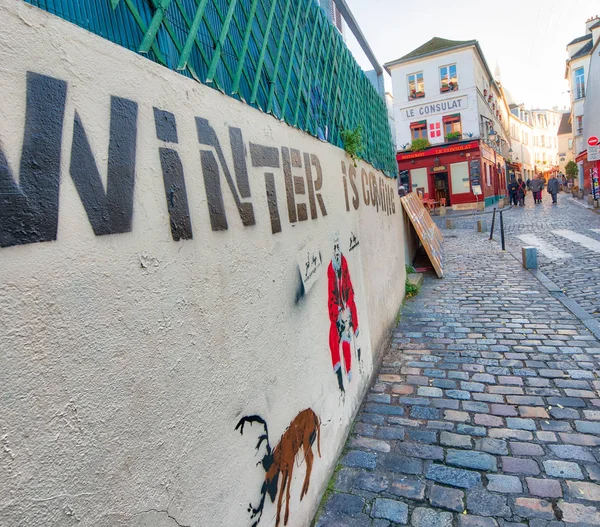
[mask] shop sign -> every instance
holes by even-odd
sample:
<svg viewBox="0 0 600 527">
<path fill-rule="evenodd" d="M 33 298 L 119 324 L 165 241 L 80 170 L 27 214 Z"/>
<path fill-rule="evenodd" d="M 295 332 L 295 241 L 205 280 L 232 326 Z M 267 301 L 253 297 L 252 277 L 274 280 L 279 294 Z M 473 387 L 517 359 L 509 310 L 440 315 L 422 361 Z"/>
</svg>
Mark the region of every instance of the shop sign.
<svg viewBox="0 0 600 527">
<path fill-rule="evenodd" d="M 465 96 L 433 103 L 419 105 L 407 108 L 402 111 L 403 120 L 412 120 L 429 116 L 451 112 L 456 112 L 462 110 L 466 110 L 468 107 L 468 97 Z"/>
<path fill-rule="evenodd" d="M 445 165 L 441 165 L 437 166 L 434 166 L 432 169 L 433 172 L 440 172 L 447 171 L 447 169 Z"/>
<path fill-rule="evenodd" d="M 587 157 L 588 161 L 600 161 L 600 145 L 595 145 L 597 146 L 588 146 L 587 153 Z"/>
</svg>

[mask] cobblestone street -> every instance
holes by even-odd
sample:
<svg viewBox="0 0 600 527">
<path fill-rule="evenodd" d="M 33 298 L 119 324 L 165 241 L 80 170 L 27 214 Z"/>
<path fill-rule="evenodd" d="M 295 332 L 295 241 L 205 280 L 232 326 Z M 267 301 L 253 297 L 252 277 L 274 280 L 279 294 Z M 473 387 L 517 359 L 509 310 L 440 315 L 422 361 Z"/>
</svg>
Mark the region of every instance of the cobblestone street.
<svg viewBox="0 0 600 527">
<path fill-rule="evenodd" d="M 415 527 L 546 527 L 600 525 L 600 380 L 597 376 L 600 358 L 600 341 L 508 252 L 503 252 L 485 233 L 459 229 L 445 232 L 445 279 L 428 276 L 419 295 L 406 304 L 390 350 L 384 359 L 378 378 L 367 395 L 339 463 L 328 499 L 315 523 L 319 527 L 335 527 L 411 525 Z M 545 237 L 553 230 L 569 228 L 590 235 L 588 230 L 600 224 L 600 216 L 568 202 L 563 193 L 558 207 L 547 204 L 511 210 L 506 216 L 510 244 L 516 244 L 522 231 Z M 568 264 L 539 256 L 545 272 L 567 268 L 566 287 L 576 287 L 578 276 L 574 266 L 581 254 L 566 242 L 562 247 L 573 255 Z M 597 268 L 598 255 L 591 251 L 588 264 L 591 276 Z"/>
<path fill-rule="evenodd" d="M 583 205 L 583 200 L 577 200 L 564 193 L 559 194 L 559 206 L 553 206 L 549 195 L 545 192 L 542 205 L 535 205 L 530 194 L 526 197 L 526 206 L 522 208 L 514 207 L 504 213 L 507 249 L 520 257 L 521 246 L 538 245 L 538 261 L 540 270 L 591 315 L 600 321 L 600 230 L 600 215 L 589 210 Z M 489 233 L 492 217 L 490 213 L 484 215 L 458 217 L 455 222 L 458 229 L 475 229 L 477 220 L 484 219 Z M 565 237 L 569 232 L 583 236 L 584 244 Z M 445 218 L 436 217 L 436 222 L 440 228 L 445 229 Z M 496 223 L 494 239 L 500 241 L 499 225 Z"/>
</svg>

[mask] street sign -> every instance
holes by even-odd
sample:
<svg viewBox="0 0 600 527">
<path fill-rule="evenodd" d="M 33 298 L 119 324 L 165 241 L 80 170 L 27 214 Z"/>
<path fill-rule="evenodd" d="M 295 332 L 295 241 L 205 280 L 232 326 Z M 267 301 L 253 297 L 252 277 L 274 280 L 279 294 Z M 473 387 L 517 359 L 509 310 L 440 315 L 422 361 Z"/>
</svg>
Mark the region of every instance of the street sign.
<svg viewBox="0 0 600 527">
<path fill-rule="evenodd" d="M 590 136 L 587 141 L 588 145 L 589 146 L 593 147 L 598 145 L 600 142 L 599 138 L 596 136 Z"/>
<path fill-rule="evenodd" d="M 588 161 L 600 161 L 600 145 L 595 145 L 597 146 L 589 146 L 587 150 L 587 157 Z"/>
</svg>

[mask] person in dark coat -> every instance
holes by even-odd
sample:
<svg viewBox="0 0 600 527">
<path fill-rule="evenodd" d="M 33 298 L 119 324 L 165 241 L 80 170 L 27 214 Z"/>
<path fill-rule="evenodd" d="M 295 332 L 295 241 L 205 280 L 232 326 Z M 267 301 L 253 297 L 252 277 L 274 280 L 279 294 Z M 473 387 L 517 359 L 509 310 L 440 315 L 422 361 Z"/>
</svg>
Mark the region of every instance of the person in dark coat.
<svg viewBox="0 0 600 527">
<path fill-rule="evenodd" d="M 531 188 L 534 198 L 534 203 L 539 204 L 537 203 L 542 203 L 542 193 L 544 185 L 543 177 L 540 175 L 532 181 Z"/>
<path fill-rule="evenodd" d="M 511 206 L 512 205 L 518 205 L 518 198 L 517 196 L 518 186 L 517 182 L 513 176 L 508 186 L 509 198 Z"/>
<path fill-rule="evenodd" d="M 553 204 L 557 204 L 557 195 L 559 191 L 559 182 L 555 176 L 556 175 L 552 175 L 552 176 L 548 182 L 547 189 L 549 194 L 551 194 L 552 198 L 552 202 Z"/>
<path fill-rule="evenodd" d="M 520 176 L 517 182 L 517 193 L 518 205 L 520 206 L 524 206 L 524 200 L 526 192 L 526 185 L 523 181 L 521 177 Z"/>
<path fill-rule="evenodd" d="M 527 190 L 531 191 L 531 180 L 529 177 L 526 182 Z"/>
</svg>

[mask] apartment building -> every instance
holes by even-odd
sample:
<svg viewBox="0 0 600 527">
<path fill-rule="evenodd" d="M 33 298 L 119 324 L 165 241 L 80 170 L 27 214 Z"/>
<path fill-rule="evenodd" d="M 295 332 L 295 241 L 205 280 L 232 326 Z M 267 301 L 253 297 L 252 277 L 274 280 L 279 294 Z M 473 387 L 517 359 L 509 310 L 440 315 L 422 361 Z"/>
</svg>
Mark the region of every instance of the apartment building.
<svg viewBox="0 0 600 527">
<path fill-rule="evenodd" d="M 597 54 L 597 47 L 600 36 L 600 17 L 596 16 L 588 19 L 585 24 L 585 33 L 569 42 L 566 49 L 568 55 L 565 74 L 570 86 L 571 114 L 571 121 L 574 139 L 573 152 L 579 168 L 579 185 L 586 190 L 591 190 L 591 181 L 589 177 L 589 170 L 587 156 L 587 138 L 584 133 L 586 123 L 585 106 L 590 86 L 589 80 L 591 61 L 594 50 Z"/>
<path fill-rule="evenodd" d="M 409 190 L 419 190 L 437 201 L 444 201 L 448 206 L 469 208 L 482 201 L 489 205 L 506 193 L 506 160 L 510 154 L 509 118 L 510 112 L 500 85 L 495 81 L 477 40 L 454 41 L 436 37 L 406 55 L 384 65 L 392 78 L 398 166 L 400 171 L 409 173 Z M 421 150 L 415 149 L 413 140 L 426 139 L 426 147 Z"/>
</svg>

